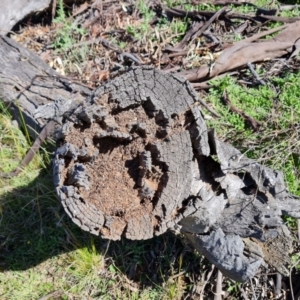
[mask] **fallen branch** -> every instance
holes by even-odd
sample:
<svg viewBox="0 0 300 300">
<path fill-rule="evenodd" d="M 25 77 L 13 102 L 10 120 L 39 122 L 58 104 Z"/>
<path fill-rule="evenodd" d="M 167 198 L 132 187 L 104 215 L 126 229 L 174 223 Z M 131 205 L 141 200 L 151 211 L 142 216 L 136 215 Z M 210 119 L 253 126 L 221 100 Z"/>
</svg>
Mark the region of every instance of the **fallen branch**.
<svg viewBox="0 0 300 300">
<path fill-rule="evenodd" d="M 293 53 L 295 45 L 300 38 L 300 21 L 289 25 L 279 34 L 271 39 L 264 41 L 252 43 L 252 41 L 265 34 L 270 31 L 257 35 L 256 36 L 236 43 L 222 52 L 215 62 L 215 63 L 212 69 L 208 65 L 195 69 L 178 73 L 190 81 L 207 80 L 221 74 L 238 68 L 244 66 L 249 62 L 254 62 L 263 61 L 288 55 Z"/>
<path fill-rule="evenodd" d="M 272 16 L 266 15 L 263 14 L 259 16 L 265 19 L 277 22 L 292 23 L 293 23 L 300 20 L 300 17 L 288 17 Z"/>
<path fill-rule="evenodd" d="M 222 102 L 223 100 L 224 104 L 228 106 L 230 111 L 237 114 L 246 121 L 244 122 L 254 130 L 252 131 L 258 131 L 261 126 L 260 122 L 249 116 L 239 109 L 234 106 L 231 102 L 227 93 L 225 89 L 222 96 Z"/>
<path fill-rule="evenodd" d="M 217 280 L 215 290 L 214 300 L 222 300 L 222 274 L 219 269 L 217 273 Z"/>
<path fill-rule="evenodd" d="M 187 11 L 175 8 L 171 8 L 163 7 L 162 8 L 164 12 L 168 17 L 172 17 L 191 18 L 195 20 L 201 20 L 202 17 L 211 18 L 215 15 L 216 12 L 212 11 Z M 219 18 L 223 20 L 223 19 L 230 18 L 235 19 L 250 20 L 254 22 L 255 22 L 255 18 L 254 17 L 243 14 L 227 12 L 226 11 L 222 11 L 222 12 L 219 16 Z"/>
</svg>

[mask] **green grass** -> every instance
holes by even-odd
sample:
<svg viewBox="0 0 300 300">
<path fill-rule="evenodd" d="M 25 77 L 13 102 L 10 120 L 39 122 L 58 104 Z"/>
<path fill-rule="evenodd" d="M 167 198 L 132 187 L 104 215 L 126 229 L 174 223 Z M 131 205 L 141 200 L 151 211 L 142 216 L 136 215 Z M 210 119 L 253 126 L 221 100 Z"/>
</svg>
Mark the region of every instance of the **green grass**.
<svg viewBox="0 0 300 300">
<path fill-rule="evenodd" d="M 78 27 L 78 26 L 72 18 L 68 18 L 64 9 L 64 5 L 62 0 L 58 0 L 58 9 L 56 18 L 54 19 L 54 23 L 57 23 L 63 26 L 58 30 L 56 34 L 56 38 L 54 41 L 52 46 L 59 52 L 64 51 L 70 50 L 73 46 L 80 38 L 80 36 L 82 36 L 87 32 L 82 28 Z"/>
<path fill-rule="evenodd" d="M 20 129 L 11 122 L 11 117 L 7 110 L 6 110 L 0 101 L 0 142 L 1 146 L 0 151 L 0 158 L 1 162 L 0 171 L 3 172 L 7 172 L 11 171 L 16 168 L 28 149 L 31 142 L 29 138 L 29 133 L 25 130 L 25 136 Z M 23 173 L 27 175 L 25 179 L 21 180 L 17 177 L 12 179 L 12 183 L 17 185 L 20 184 L 27 185 L 29 181 L 28 180 L 32 179 L 37 174 L 39 167 L 45 167 L 44 160 L 41 155 L 37 155 L 30 166 L 26 167 Z M 0 181 L 0 191 L 3 192 L 10 188 L 6 185 L 1 183 L 1 178 Z"/>
<path fill-rule="evenodd" d="M 300 195 L 300 181 L 299 177 L 300 161 L 300 142 L 299 138 L 300 106 L 299 102 L 300 92 L 300 72 L 287 74 L 283 77 L 271 78 L 269 85 L 252 88 L 247 88 L 240 85 L 233 79 L 228 76 L 218 81 L 212 81 L 214 87 L 210 90 L 207 100 L 220 115 L 221 119 L 213 119 L 208 121 L 208 126 L 215 128 L 219 135 L 235 145 L 243 151 L 247 152 L 247 156 L 254 158 L 261 162 L 284 172 L 285 178 L 290 191 L 295 194 Z M 253 132 L 245 122 L 245 120 L 237 114 L 230 112 L 228 106 L 225 106 L 220 100 L 225 89 L 233 105 L 262 124 L 262 128 L 257 132 Z"/>
<path fill-rule="evenodd" d="M 81 69 L 82 62 L 86 61 L 87 57 L 90 55 L 91 49 L 83 44 L 81 47 L 74 47 L 75 44 L 79 42 L 86 33 L 86 30 L 83 28 L 78 26 L 73 18 L 67 16 L 67 13 L 64 8 L 63 0 L 58 0 L 58 8 L 56 17 L 53 22 L 58 24 L 58 30 L 56 31 L 55 38 L 52 44 L 53 49 L 55 49 L 56 58 L 55 63 L 56 70 L 63 75 L 74 72 L 78 72 L 78 69 Z"/>
<path fill-rule="evenodd" d="M 132 35 L 137 39 L 142 39 L 147 38 L 148 34 L 149 34 L 151 29 L 149 23 L 153 18 L 155 14 L 152 10 L 151 11 L 144 0 L 138 0 L 136 4 L 136 7 L 140 13 L 142 17 L 142 22 L 136 26 L 130 25 L 127 26 L 127 32 Z"/>
</svg>

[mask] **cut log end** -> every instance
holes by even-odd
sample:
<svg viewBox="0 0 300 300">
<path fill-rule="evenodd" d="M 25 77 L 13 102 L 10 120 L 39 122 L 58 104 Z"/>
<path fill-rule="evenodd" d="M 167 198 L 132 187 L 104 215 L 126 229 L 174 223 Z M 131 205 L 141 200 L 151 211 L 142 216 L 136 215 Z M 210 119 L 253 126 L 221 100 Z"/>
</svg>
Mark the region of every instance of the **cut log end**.
<svg viewBox="0 0 300 300">
<path fill-rule="evenodd" d="M 193 179 L 192 168 L 194 157 L 192 144 L 198 145 L 196 151 L 203 153 L 209 153 L 206 128 L 199 108 L 192 108 L 196 100 L 195 94 L 190 90 L 188 83 L 171 75 L 164 75 L 151 69 L 137 69 L 116 79 L 96 90 L 89 103 L 78 112 L 74 121 L 63 127 L 61 146 L 56 153 L 56 162 L 60 162 L 60 168 L 54 168 L 58 193 L 69 216 L 83 229 L 110 239 L 116 240 L 124 236 L 130 239 L 148 239 L 164 232 L 183 217 L 181 213 L 190 194 Z"/>
</svg>

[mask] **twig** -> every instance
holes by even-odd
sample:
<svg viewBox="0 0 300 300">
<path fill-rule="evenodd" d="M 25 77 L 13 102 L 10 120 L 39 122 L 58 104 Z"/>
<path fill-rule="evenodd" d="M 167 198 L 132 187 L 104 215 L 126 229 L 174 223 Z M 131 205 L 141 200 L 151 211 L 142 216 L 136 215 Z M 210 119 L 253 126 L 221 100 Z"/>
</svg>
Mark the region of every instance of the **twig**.
<svg viewBox="0 0 300 300">
<path fill-rule="evenodd" d="M 56 8 L 57 4 L 57 0 L 53 0 L 52 3 L 52 8 L 51 12 L 52 22 L 54 20 L 55 16 Z"/>
<path fill-rule="evenodd" d="M 216 288 L 214 298 L 214 300 L 222 300 L 222 274 L 220 270 L 218 270 L 217 277 Z"/>
<path fill-rule="evenodd" d="M 197 20 L 201 19 L 201 17 L 211 17 L 216 13 L 213 11 L 186 11 L 181 9 L 171 8 L 173 9 L 169 8 L 163 6 L 162 9 L 164 11 L 166 15 L 170 17 L 187 18 L 191 18 Z M 230 18 L 237 19 L 250 20 L 255 22 L 255 19 L 251 16 L 244 14 L 237 13 L 233 13 L 227 14 L 227 12 L 223 12 L 223 13 L 219 15 L 224 19 L 226 18 L 226 19 Z"/>
<path fill-rule="evenodd" d="M 216 20 L 220 15 L 224 13 L 227 8 L 227 6 L 225 6 L 218 11 L 206 22 L 205 23 L 201 28 L 193 37 L 192 41 L 199 37 L 207 30 L 214 20 Z"/>
<path fill-rule="evenodd" d="M 166 73 L 170 73 L 175 72 L 181 69 L 181 67 L 177 65 L 177 66 L 172 67 L 168 69 L 164 68 L 166 69 L 162 69 L 160 70 Z"/>
<path fill-rule="evenodd" d="M 189 50 L 183 50 L 179 52 L 175 52 L 168 55 L 170 57 L 168 58 L 173 58 L 174 57 L 187 55 L 188 51 Z"/>
<path fill-rule="evenodd" d="M 288 27 L 290 25 L 284 25 L 265 31 L 258 33 L 249 38 L 247 38 L 241 41 L 240 41 L 236 43 L 241 43 L 248 42 L 246 43 L 252 42 L 261 38 L 267 35 L 269 35 L 275 33 Z"/>
<path fill-rule="evenodd" d="M 253 64 L 250 62 L 248 62 L 247 65 L 249 69 L 256 79 L 261 85 L 266 85 L 266 82 L 262 80 L 255 70 L 254 69 Z"/>
<path fill-rule="evenodd" d="M 206 30 L 203 34 L 203 36 L 209 39 L 215 44 L 219 44 L 220 42 L 216 37 L 207 30 L 207 32 Z"/>
<path fill-rule="evenodd" d="M 300 219 L 297 220 L 298 230 L 298 243 L 300 243 Z"/>
<path fill-rule="evenodd" d="M 212 114 L 216 117 L 219 118 L 221 118 L 221 116 L 210 107 L 202 100 L 199 98 L 198 97 L 198 102 L 203 106 Z"/>
<path fill-rule="evenodd" d="M 244 32 L 247 27 L 249 26 L 249 22 L 247 21 L 244 22 L 233 31 L 237 34 L 240 34 Z"/>
<path fill-rule="evenodd" d="M 139 65 L 143 64 L 142 63 L 141 59 L 135 54 L 127 53 L 129 52 L 124 52 L 119 48 L 115 45 L 107 40 L 107 39 L 102 38 L 98 38 L 91 41 L 87 41 L 78 43 L 71 46 L 70 48 L 77 47 L 85 45 L 91 45 L 101 43 L 103 46 L 108 48 L 116 52 L 122 56 L 127 58 L 135 62 Z"/>
<path fill-rule="evenodd" d="M 285 10 L 292 10 L 300 8 L 300 5 L 281 5 L 279 9 L 280 11 Z"/>
<path fill-rule="evenodd" d="M 201 22 L 193 22 L 192 26 L 191 27 L 187 32 L 181 41 L 176 45 L 175 45 L 174 49 L 183 49 L 183 45 L 184 47 L 199 30 L 200 28 L 204 26 L 203 21 L 199 21 Z"/>
<path fill-rule="evenodd" d="M 258 15 L 261 17 L 267 20 L 275 21 L 278 22 L 293 23 L 300 20 L 300 17 L 286 17 L 274 16 L 262 15 Z"/>
<path fill-rule="evenodd" d="M 249 299 L 246 294 L 245 290 L 240 286 L 237 288 L 239 288 L 239 292 L 240 290 L 242 297 L 243 295 L 244 300 L 249 300 Z"/>
<path fill-rule="evenodd" d="M 297 265 L 300 263 L 300 260 L 299 260 L 296 262 L 290 267 L 289 278 L 290 287 L 292 299 L 295 300 L 293 288 L 292 283 L 292 269 Z"/>
<path fill-rule="evenodd" d="M 200 292 L 200 299 L 203 299 L 201 298 L 204 291 L 206 285 L 210 279 L 211 276 L 214 270 L 215 266 L 216 265 L 212 265 L 211 271 L 208 273 L 207 278 L 205 282 L 202 286 L 202 288 Z"/>
<path fill-rule="evenodd" d="M 249 116 L 239 109 L 237 108 L 233 105 L 232 104 L 226 92 L 226 90 L 224 90 L 222 97 L 224 104 L 228 106 L 231 112 L 235 113 L 239 115 L 245 120 L 246 124 L 250 126 L 254 131 L 258 131 L 261 126 L 261 123 Z"/>
<path fill-rule="evenodd" d="M 255 290 L 253 284 L 252 279 L 250 279 L 251 287 L 253 294 L 253 299 L 256 300 L 257 300 L 256 293 L 255 295 Z"/>
<path fill-rule="evenodd" d="M 31 147 L 28 151 L 26 155 L 18 166 L 14 171 L 7 173 L 0 173 L 0 178 L 10 178 L 16 176 L 20 173 L 21 173 L 24 168 L 29 164 L 34 157 L 36 153 L 40 148 L 42 144 L 50 135 L 54 130 L 56 122 L 52 120 L 50 120 L 43 128 L 42 130 Z"/>
<path fill-rule="evenodd" d="M 281 294 L 282 284 L 282 275 L 279 273 L 277 273 L 276 276 L 276 283 L 275 292 L 275 296 L 279 296 Z"/>
<path fill-rule="evenodd" d="M 177 278 L 181 276 L 187 272 L 185 271 L 181 271 L 183 272 L 179 272 L 179 273 L 169 277 L 169 280 L 172 280 Z"/>
<path fill-rule="evenodd" d="M 237 6 L 241 6 L 245 5 L 252 6 L 256 8 L 258 7 L 254 4 L 250 2 L 240 1 L 232 1 L 228 0 L 222 1 L 218 0 L 216 1 L 200 1 L 201 3 L 205 3 L 205 2 L 210 4 L 211 5 L 229 5 L 229 4 Z"/>
</svg>

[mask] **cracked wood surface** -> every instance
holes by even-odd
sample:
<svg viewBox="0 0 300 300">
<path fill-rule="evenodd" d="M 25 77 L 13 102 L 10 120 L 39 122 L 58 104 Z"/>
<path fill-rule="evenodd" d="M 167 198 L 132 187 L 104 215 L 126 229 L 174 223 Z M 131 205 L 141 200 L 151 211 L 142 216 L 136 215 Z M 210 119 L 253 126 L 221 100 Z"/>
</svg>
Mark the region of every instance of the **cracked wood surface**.
<svg viewBox="0 0 300 300">
<path fill-rule="evenodd" d="M 192 142 L 190 136 L 190 123 L 194 120 L 193 111 L 198 119 L 202 118 L 200 112 L 196 113 L 196 107 L 189 109 L 197 102 L 197 96 L 187 81 L 172 75 L 165 75 L 154 69 L 134 69 L 134 70 L 102 86 L 95 91 L 86 105 L 77 112 L 77 119 L 67 124 L 67 131 L 63 130 L 63 143 L 56 154 L 57 167 L 55 173 L 57 189 L 67 212 L 75 222 L 95 234 L 99 234 L 107 238 L 118 239 L 122 236 L 133 239 L 147 239 L 164 232 L 184 217 L 179 211 L 184 207 L 183 203 L 188 198 L 193 180 L 192 166 L 194 162 Z M 80 209 L 87 213 L 77 214 L 78 209 L 68 206 L 67 202 L 71 201 L 67 191 L 71 179 L 73 183 L 77 178 L 73 197 L 81 199 Z M 198 130 L 193 126 L 194 141 L 204 145 L 202 152 L 209 152 L 204 121 L 204 127 Z M 98 224 L 88 217 L 91 203 L 92 211 L 96 207 L 105 223 Z M 82 165 L 80 174 L 78 164 Z M 85 175 L 89 178 L 87 182 Z"/>
<path fill-rule="evenodd" d="M 300 199 L 289 194 L 284 184 L 282 173 L 261 165 L 255 161 L 247 158 L 235 148 L 219 140 L 213 131 L 207 130 L 195 93 L 187 81 L 171 74 L 164 74 L 157 70 L 149 68 L 136 68 L 99 87 L 75 113 L 72 121 L 66 122 L 62 128 L 54 163 L 54 179 L 57 193 L 68 215 L 83 229 L 106 238 L 117 240 L 123 236 L 130 239 L 148 239 L 164 233 L 168 229 L 178 229 L 194 247 L 203 254 L 227 276 L 237 281 L 245 281 L 254 276 L 262 264 L 268 263 L 284 275 L 290 262 L 288 254 L 291 250 L 290 235 L 281 218 L 282 214 L 299 217 L 300 209 Z M 272 261 L 276 253 L 280 253 L 275 265 Z"/>
<path fill-rule="evenodd" d="M 101 86 L 92 93 L 87 89 L 58 76 L 55 72 L 33 54 L 10 39 L 2 37 L 0 41 L 0 55 L 2 99 L 11 110 L 15 119 L 21 121 L 20 112 L 25 115 L 25 121 L 32 135 L 50 119 L 59 123 L 58 147 L 54 161 L 54 183 L 58 195 L 66 211 L 76 224 L 86 231 L 112 239 L 119 239 L 123 236 L 132 239 L 149 239 L 170 229 L 176 228 L 202 253 L 228 277 L 238 281 L 244 281 L 254 276 L 261 264 L 268 263 L 284 274 L 290 261 L 288 255 L 291 249 L 290 236 L 281 219 L 281 214 L 300 218 L 300 203 L 299 198 L 289 194 L 284 184 L 282 173 L 263 166 L 245 157 L 235 148 L 218 140 L 213 131 L 208 131 L 199 108 L 195 92 L 187 81 L 179 77 L 148 68 L 137 68 Z"/>
</svg>

